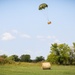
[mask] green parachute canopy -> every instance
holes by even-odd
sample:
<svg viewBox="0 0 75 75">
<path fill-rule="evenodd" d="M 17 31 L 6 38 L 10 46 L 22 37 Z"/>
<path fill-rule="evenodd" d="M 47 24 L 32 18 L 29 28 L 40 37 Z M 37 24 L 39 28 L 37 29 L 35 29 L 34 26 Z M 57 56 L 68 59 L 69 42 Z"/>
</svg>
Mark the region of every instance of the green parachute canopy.
<svg viewBox="0 0 75 75">
<path fill-rule="evenodd" d="M 45 9 L 45 8 L 49 6 L 45 3 L 43 3 L 39 5 L 39 10 Z"/>
</svg>

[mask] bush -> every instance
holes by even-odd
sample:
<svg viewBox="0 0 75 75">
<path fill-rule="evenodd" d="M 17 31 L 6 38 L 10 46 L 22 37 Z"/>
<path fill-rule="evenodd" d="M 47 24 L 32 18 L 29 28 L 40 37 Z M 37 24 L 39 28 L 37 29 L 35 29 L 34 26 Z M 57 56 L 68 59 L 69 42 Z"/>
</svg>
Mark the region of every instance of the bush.
<svg viewBox="0 0 75 75">
<path fill-rule="evenodd" d="M 15 62 L 15 61 L 7 59 L 7 58 L 0 57 L 0 63 L 1 65 L 6 64 L 14 64 Z"/>
<path fill-rule="evenodd" d="M 1 57 L 0 58 L 0 64 L 6 64 L 8 62 L 5 58 Z"/>
</svg>

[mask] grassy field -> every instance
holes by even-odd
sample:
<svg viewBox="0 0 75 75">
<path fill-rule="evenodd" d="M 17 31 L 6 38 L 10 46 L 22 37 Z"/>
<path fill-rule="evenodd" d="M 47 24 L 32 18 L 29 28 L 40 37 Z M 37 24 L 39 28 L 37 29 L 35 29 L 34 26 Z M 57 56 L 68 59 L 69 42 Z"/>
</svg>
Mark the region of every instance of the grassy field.
<svg viewBox="0 0 75 75">
<path fill-rule="evenodd" d="M 75 66 L 61 66 L 53 65 L 51 70 L 43 70 L 41 69 L 41 65 L 39 64 L 27 63 L 23 63 L 21 64 L 7 65 L 0 65 L 0 75 L 75 75 Z"/>
</svg>

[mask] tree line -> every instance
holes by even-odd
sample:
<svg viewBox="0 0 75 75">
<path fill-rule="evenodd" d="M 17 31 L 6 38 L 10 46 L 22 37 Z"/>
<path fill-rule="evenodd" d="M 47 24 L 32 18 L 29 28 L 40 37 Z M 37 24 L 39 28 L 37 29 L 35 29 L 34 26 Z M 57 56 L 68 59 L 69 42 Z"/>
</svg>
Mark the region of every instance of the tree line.
<svg viewBox="0 0 75 75">
<path fill-rule="evenodd" d="M 65 43 L 61 44 L 53 43 L 55 44 L 51 44 L 50 50 L 50 54 L 48 55 L 47 60 L 48 61 L 54 64 L 58 64 L 69 65 L 75 65 L 75 43 L 73 43 L 73 46 L 69 46 L 69 45 Z"/>
<path fill-rule="evenodd" d="M 30 55 L 28 54 L 24 54 L 19 57 L 18 55 L 14 55 L 8 56 L 4 54 L 2 55 L 0 55 L 0 64 L 4 64 L 9 63 L 10 64 L 16 62 L 34 62 L 47 61 L 53 64 L 57 64 L 66 65 L 75 65 L 75 43 L 73 43 L 73 46 L 69 46 L 69 45 L 65 43 L 61 44 L 55 43 L 53 44 L 51 44 L 50 50 L 50 54 L 48 55 L 46 61 L 45 58 L 42 56 L 38 56 L 33 60 L 32 60 Z"/>
<path fill-rule="evenodd" d="M 11 64 L 15 62 L 39 62 L 45 60 L 43 56 L 38 56 L 33 60 L 32 60 L 30 55 L 28 54 L 24 54 L 19 57 L 18 55 L 14 55 L 8 56 L 4 54 L 2 55 L 0 55 L 0 64 L 4 64 L 8 63 Z"/>
</svg>

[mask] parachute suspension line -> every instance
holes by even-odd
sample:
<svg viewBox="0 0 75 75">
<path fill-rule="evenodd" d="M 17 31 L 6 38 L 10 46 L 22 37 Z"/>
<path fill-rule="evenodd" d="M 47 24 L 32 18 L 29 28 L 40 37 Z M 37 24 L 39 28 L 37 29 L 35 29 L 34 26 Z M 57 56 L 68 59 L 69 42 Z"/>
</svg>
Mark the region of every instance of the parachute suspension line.
<svg viewBox="0 0 75 75">
<path fill-rule="evenodd" d="M 44 8 L 41 12 L 42 12 L 44 16 L 47 20 L 48 22 L 49 20 L 49 18 L 47 13 Z"/>
<path fill-rule="evenodd" d="M 47 20 L 47 23 L 50 24 L 51 24 L 51 21 L 50 21 L 48 13 L 48 9 L 45 10 L 44 8 L 43 11 L 42 11 L 44 15 Z"/>
<path fill-rule="evenodd" d="M 46 17 L 49 22 L 49 17 L 47 12 L 47 8 L 46 11 L 44 9 L 45 15 Z"/>
</svg>

